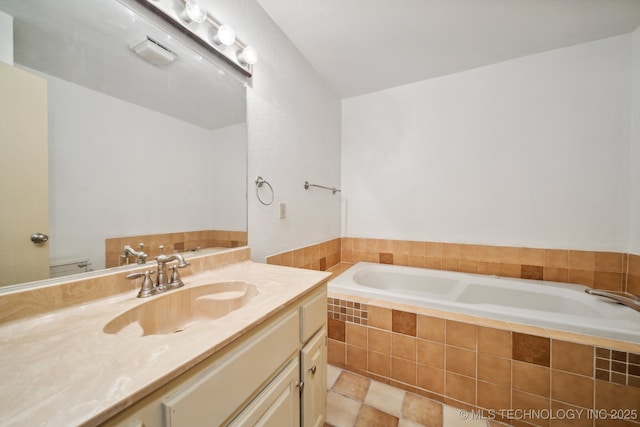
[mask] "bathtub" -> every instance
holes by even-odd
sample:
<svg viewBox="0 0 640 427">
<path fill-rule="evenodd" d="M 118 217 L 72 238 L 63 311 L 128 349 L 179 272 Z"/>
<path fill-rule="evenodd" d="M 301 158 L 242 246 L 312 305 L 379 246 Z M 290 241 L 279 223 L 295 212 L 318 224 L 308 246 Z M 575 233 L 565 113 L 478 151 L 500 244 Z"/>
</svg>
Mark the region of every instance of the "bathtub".
<svg viewBox="0 0 640 427">
<path fill-rule="evenodd" d="M 590 295 L 584 292 L 585 286 L 551 282 L 508 278 L 399 266 L 360 262 L 329 282 L 329 292 L 358 296 L 374 300 L 381 300 L 517 323 L 608 338 L 640 343 L 640 312 L 603 298 Z"/>
</svg>

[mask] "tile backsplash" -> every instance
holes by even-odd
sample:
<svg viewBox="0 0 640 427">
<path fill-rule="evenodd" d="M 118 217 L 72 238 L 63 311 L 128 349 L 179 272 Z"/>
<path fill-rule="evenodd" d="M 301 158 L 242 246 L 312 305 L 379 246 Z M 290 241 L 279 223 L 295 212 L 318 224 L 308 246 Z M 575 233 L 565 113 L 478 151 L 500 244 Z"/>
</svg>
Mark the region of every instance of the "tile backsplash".
<svg viewBox="0 0 640 427">
<path fill-rule="evenodd" d="M 580 284 L 600 289 L 624 291 L 640 295 L 640 255 L 615 252 L 535 248 L 414 241 L 343 237 L 267 257 L 266 263 L 325 271 L 339 263 L 369 262 L 509 277 Z"/>
<path fill-rule="evenodd" d="M 149 256 L 149 260 L 160 254 L 159 246 L 164 246 L 163 253 L 168 254 L 189 251 L 196 248 L 201 249 L 218 247 L 223 248 L 233 248 L 247 245 L 247 231 L 213 230 L 202 230 L 183 232 L 129 236 L 106 239 L 105 243 L 106 263 L 107 268 L 119 266 L 126 263 L 120 256 L 125 245 L 129 245 L 135 250 L 139 250 L 139 243 L 144 243 L 144 251 Z M 129 262 L 135 264 L 135 260 L 131 256 Z"/>
</svg>

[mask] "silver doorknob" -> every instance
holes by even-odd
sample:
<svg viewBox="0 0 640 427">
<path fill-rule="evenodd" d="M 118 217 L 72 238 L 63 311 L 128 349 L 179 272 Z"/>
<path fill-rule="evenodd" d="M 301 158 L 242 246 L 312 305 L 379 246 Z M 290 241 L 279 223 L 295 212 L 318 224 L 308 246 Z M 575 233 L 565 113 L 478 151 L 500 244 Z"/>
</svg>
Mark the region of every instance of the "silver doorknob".
<svg viewBox="0 0 640 427">
<path fill-rule="evenodd" d="M 48 235 L 41 233 L 33 233 L 31 236 L 31 241 L 34 243 L 43 243 L 48 241 L 49 237 Z"/>
</svg>

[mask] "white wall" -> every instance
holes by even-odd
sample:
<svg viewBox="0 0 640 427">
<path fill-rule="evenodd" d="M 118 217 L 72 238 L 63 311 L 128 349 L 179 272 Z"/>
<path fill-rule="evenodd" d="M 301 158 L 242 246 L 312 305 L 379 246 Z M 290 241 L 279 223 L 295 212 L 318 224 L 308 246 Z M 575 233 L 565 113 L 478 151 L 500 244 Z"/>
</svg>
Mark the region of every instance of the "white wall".
<svg viewBox="0 0 640 427">
<path fill-rule="evenodd" d="M 104 268 L 104 238 L 130 235 L 164 233 L 208 229 L 246 230 L 246 203 L 244 191 L 246 176 L 246 126 L 242 124 L 211 131 L 65 81 L 39 73 L 48 80 L 49 114 L 50 256 L 53 261 L 88 256 L 94 269 Z"/>
<path fill-rule="evenodd" d="M 344 100 L 342 131 L 342 183 L 347 206 L 343 229 L 346 236 L 579 249 L 626 251 L 628 246 L 629 166 L 631 56 L 631 35 L 625 35 L 534 55 L 460 73 Z"/>
<path fill-rule="evenodd" d="M 0 12 L 0 61 L 12 65 L 14 64 L 14 58 L 13 49 L 14 45 L 13 40 L 13 17 L 1 11 Z"/>
<path fill-rule="evenodd" d="M 629 253 L 640 254 L 640 27 L 632 33 L 632 58 L 633 62 L 632 89 L 631 141 L 630 150 L 631 200 L 630 219 L 629 248 Z"/>
<path fill-rule="evenodd" d="M 267 255 L 339 237 L 341 232 L 340 197 L 325 191 L 305 191 L 303 185 L 305 180 L 328 186 L 340 187 L 340 101 L 327 87 L 310 65 L 255 0 L 210 0 L 212 15 L 232 26 L 240 39 L 256 48 L 259 55 L 259 62 L 255 65 L 252 87 L 248 89 L 248 131 L 249 151 L 248 174 L 249 185 L 248 192 L 249 242 L 254 260 L 263 262 Z M 267 180 L 275 189 L 275 200 L 271 206 L 262 206 L 256 198 L 254 180 L 259 175 Z M 279 219 L 279 203 L 286 203 L 287 219 Z"/>
</svg>

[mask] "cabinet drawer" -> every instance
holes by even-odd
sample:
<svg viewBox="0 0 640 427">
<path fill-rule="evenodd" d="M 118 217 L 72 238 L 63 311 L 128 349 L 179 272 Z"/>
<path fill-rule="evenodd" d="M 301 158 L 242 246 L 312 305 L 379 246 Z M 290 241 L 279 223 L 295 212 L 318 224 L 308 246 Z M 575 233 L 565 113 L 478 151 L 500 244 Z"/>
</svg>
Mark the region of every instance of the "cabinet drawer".
<svg viewBox="0 0 640 427">
<path fill-rule="evenodd" d="M 300 319 L 298 311 L 293 311 L 280 320 L 247 345 L 241 347 L 213 365 L 197 380 L 164 400 L 162 404 L 167 427 L 190 427 L 220 425 L 248 400 L 299 348 L 297 340 Z"/>
<path fill-rule="evenodd" d="M 321 287 L 321 291 L 310 297 L 311 298 L 300 305 L 300 317 L 301 321 L 300 334 L 300 341 L 304 343 L 308 341 L 326 322 L 327 316 L 327 296 L 326 285 Z"/>
</svg>

